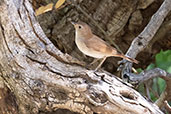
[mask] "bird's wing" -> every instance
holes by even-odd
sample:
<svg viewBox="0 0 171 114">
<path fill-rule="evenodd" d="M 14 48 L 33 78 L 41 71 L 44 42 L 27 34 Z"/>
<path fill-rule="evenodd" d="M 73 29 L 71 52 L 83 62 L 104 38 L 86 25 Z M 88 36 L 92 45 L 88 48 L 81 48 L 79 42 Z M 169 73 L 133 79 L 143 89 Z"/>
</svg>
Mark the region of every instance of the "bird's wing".
<svg viewBox="0 0 171 114">
<path fill-rule="evenodd" d="M 105 52 L 110 53 L 112 52 L 114 48 L 109 45 L 104 41 L 98 37 L 94 35 L 93 37 L 85 41 L 86 46 L 91 49 L 96 51 L 104 53 L 103 52 L 107 53 Z"/>
</svg>

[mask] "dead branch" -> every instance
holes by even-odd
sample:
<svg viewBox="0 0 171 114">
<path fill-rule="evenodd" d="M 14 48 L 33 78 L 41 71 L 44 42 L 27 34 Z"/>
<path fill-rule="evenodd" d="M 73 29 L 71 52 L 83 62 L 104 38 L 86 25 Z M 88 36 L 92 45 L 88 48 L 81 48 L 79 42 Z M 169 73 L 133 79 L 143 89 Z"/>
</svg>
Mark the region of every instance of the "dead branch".
<svg viewBox="0 0 171 114">
<path fill-rule="evenodd" d="M 134 58 L 136 57 L 138 53 L 139 53 L 147 47 L 150 42 L 153 38 L 159 28 L 163 22 L 168 13 L 170 12 L 171 8 L 171 1 L 169 0 L 165 0 L 162 4 L 160 8 L 158 10 L 152 17 L 150 21 L 146 27 L 144 29 L 133 41 L 131 45 L 126 54 L 126 55 L 131 57 Z M 131 71 L 132 65 L 133 64 L 129 62 L 125 62 L 124 66 L 121 65 L 122 69 L 122 74 L 121 74 L 123 78 L 132 80 L 132 81 L 134 80 L 136 84 L 136 81 L 140 82 L 157 76 L 166 76 L 164 75 L 168 74 L 162 70 L 162 72 L 159 71 L 159 69 L 155 69 L 151 71 L 146 72 L 143 77 L 144 79 L 139 79 L 142 78 L 141 76 L 139 77 L 138 77 L 139 75 L 134 74 L 130 73 Z M 164 100 L 168 97 L 168 99 L 170 99 L 169 96 L 171 93 L 170 91 L 171 87 L 169 85 L 170 79 L 169 77 L 169 80 L 166 80 L 167 85 L 166 92 L 167 92 L 167 96 L 164 95 L 166 95 L 165 90 L 163 93 L 160 97 L 156 103 L 160 108 L 163 101 L 164 104 Z M 132 78 L 132 75 L 134 77 L 136 77 L 140 78 L 138 79 Z M 163 72 L 166 74 L 158 74 Z M 161 78 L 166 78 L 164 77 L 163 77 Z M 141 73 L 140 75 L 142 75 Z M 169 76 L 170 77 L 170 73 Z M 129 77 L 130 75 L 131 77 Z"/>
<path fill-rule="evenodd" d="M 171 9 L 170 5 L 171 7 L 171 1 L 169 0 L 164 0 L 163 4 L 161 6 L 158 10 L 152 17 L 150 21 L 146 27 L 144 29 L 133 41 L 131 45 L 126 54 L 126 55 L 131 57 L 134 58 L 136 57 L 138 53 L 139 53 L 146 48 L 146 47 L 153 38 L 159 28 L 163 22 L 168 13 L 169 13 Z"/>
<path fill-rule="evenodd" d="M 158 10 L 152 17 L 150 21 L 146 27 L 144 29 L 133 41 L 131 45 L 126 54 L 126 56 L 128 56 L 132 58 L 135 58 L 138 54 L 139 53 L 147 47 L 150 42 L 153 38 L 159 28 L 167 15 L 170 12 L 171 8 L 171 1 L 169 0 L 165 0 L 161 6 Z M 130 72 L 132 67 L 132 63 L 128 62 L 127 62 L 123 65 L 125 66 L 121 66 L 119 67 L 123 69 L 122 72 L 122 77 L 124 76 L 125 72 Z M 125 62 L 124 60 L 123 62 Z"/>
<path fill-rule="evenodd" d="M 171 1 L 169 0 L 165 0 L 159 9 L 152 17 L 150 21 L 143 31 L 134 39 L 131 45 L 126 54 L 126 56 L 128 56 L 132 58 L 135 58 L 137 55 L 139 53 L 146 48 L 146 47 L 152 39 L 153 37 L 156 33 L 159 28 L 164 20 L 164 19 L 170 11 L 171 9 L 171 7 L 168 7 L 171 5 Z M 130 72 L 132 67 L 132 63 L 128 62 L 126 62 L 123 67 L 121 64 L 120 68 L 122 68 L 122 76 L 123 78 L 126 73 L 127 75 L 127 72 Z"/>
</svg>

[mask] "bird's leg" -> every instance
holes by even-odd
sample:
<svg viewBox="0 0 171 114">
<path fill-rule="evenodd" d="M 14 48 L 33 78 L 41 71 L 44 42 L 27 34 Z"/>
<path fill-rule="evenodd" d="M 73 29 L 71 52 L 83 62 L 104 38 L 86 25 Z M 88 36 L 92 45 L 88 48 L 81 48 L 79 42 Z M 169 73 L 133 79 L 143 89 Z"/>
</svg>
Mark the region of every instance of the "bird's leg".
<svg viewBox="0 0 171 114">
<path fill-rule="evenodd" d="M 91 63 L 86 65 L 86 67 L 87 69 L 91 69 L 94 63 L 95 63 L 100 59 L 95 58 Z"/>
<path fill-rule="evenodd" d="M 89 64 L 92 65 L 98 61 L 99 59 L 96 58 Z"/>
<path fill-rule="evenodd" d="M 97 71 L 101 66 L 106 59 L 106 57 L 104 57 L 100 63 L 96 68 L 95 71 Z"/>
</svg>

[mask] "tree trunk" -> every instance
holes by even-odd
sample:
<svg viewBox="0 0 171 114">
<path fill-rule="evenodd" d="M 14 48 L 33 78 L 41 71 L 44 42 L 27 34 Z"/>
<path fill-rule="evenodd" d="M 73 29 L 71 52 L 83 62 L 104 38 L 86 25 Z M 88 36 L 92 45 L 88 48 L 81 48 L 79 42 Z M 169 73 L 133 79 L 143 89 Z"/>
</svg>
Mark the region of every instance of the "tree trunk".
<svg viewBox="0 0 171 114">
<path fill-rule="evenodd" d="M 88 70 L 80 66 L 80 62 L 69 55 L 63 53 L 54 46 L 51 41 L 47 38 L 36 19 L 31 5 L 28 0 L 3 0 L 0 4 L 0 66 L 0 73 L 2 83 L 6 85 L 6 89 L 4 86 L 1 86 L 3 92 L 11 91 L 11 96 L 15 103 L 13 109 L 7 108 L 6 112 L 1 108 L 1 113 L 13 113 L 12 110 L 16 110 L 15 113 L 24 114 L 34 114 L 46 112 L 51 112 L 59 110 L 68 111 L 77 113 L 86 114 L 93 114 L 93 112 L 100 114 L 131 114 L 142 113 L 147 114 L 151 113 L 156 114 L 162 114 L 159 108 L 155 105 L 148 101 L 138 93 L 138 92 L 131 88 L 132 86 L 128 84 L 123 82 L 117 78 L 113 75 L 104 71 L 102 72 L 95 72 L 91 70 Z M 109 35 L 113 34 L 109 30 Z"/>
</svg>

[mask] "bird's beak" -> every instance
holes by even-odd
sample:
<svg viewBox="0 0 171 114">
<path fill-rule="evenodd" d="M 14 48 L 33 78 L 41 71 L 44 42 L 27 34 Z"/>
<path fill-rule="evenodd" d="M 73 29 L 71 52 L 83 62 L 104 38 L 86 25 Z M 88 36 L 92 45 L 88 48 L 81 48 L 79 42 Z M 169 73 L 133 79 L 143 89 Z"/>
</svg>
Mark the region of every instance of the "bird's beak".
<svg viewBox="0 0 171 114">
<path fill-rule="evenodd" d="M 71 24 L 75 25 L 76 23 L 77 22 L 71 21 Z"/>
</svg>

